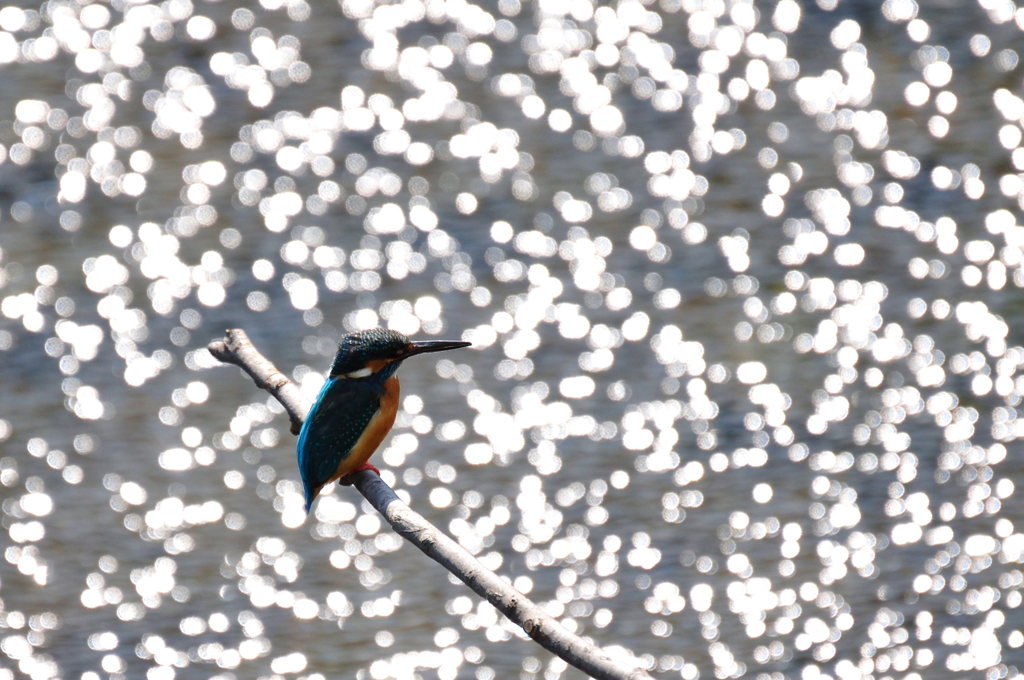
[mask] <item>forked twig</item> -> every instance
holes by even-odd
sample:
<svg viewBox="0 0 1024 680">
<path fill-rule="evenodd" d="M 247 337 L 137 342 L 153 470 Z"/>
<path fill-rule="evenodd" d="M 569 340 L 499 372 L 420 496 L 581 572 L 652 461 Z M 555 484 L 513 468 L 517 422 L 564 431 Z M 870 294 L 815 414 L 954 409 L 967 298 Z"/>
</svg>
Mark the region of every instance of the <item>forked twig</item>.
<svg viewBox="0 0 1024 680">
<path fill-rule="evenodd" d="M 486 568 L 468 551 L 401 500 L 379 476 L 367 470 L 354 474 L 354 486 L 389 523 L 396 532 L 444 567 L 524 630 L 536 642 L 571 665 L 600 680 L 653 680 L 644 670 L 614 659 L 585 639 L 569 631 L 537 605 L 496 574 Z M 268 391 L 285 407 L 290 419 L 292 432 L 297 434 L 309 407 L 295 385 L 255 348 L 243 330 L 232 329 L 227 331 L 224 339 L 212 342 L 207 346 L 210 353 L 222 362 L 236 365 L 252 377 L 258 386 Z"/>
</svg>

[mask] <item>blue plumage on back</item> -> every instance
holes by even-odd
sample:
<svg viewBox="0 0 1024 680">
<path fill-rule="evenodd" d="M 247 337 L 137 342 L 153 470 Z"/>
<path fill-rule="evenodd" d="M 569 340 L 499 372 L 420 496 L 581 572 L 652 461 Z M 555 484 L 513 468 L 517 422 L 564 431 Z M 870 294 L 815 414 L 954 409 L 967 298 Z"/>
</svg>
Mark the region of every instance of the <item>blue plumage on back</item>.
<svg viewBox="0 0 1024 680">
<path fill-rule="evenodd" d="M 380 400 L 384 392 L 383 380 L 359 380 L 339 378 L 328 378 L 321 390 L 314 406 L 301 429 L 298 442 L 298 463 L 305 491 L 307 512 L 317 491 L 336 471 L 357 441 L 380 407 Z"/>
</svg>

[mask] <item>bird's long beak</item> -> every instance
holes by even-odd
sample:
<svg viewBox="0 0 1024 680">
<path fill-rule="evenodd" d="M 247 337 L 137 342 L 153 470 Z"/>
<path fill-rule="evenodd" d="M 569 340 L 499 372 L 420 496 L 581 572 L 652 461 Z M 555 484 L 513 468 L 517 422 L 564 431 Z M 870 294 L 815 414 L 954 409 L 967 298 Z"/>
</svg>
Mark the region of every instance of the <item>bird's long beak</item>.
<svg viewBox="0 0 1024 680">
<path fill-rule="evenodd" d="M 469 342 L 457 341 L 413 341 L 408 346 L 406 352 L 406 356 L 410 356 L 418 354 L 442 351 L 461 348 L 471 345 Z"/>
</svg>

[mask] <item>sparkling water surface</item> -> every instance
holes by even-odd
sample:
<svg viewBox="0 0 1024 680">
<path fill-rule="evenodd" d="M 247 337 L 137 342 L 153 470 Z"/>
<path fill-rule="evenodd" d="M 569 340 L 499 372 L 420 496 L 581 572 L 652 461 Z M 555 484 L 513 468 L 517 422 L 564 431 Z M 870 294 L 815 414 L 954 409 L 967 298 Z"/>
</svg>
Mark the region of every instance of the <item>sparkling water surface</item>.
<svg viewBox="0 0 1024 680">
<path fill-rule="evenodd" d="M 391 532 L 351 488 L 327 490 L 306 518 L 287 419 L 275 401 L 203 349 L 227 327 L 240 327 L 313 399 L 341 333 L 381 324 L 415 337 L 471 340 L 473 349 L 412 359 L 402 367 L 403 409 L 376 461 L 402 496 L 572 629 L 665 678 L 1020 678 L 1024 667 L 1024 513 L 1021 502 L 1024 282 L 1024 85 L 1020 63 L 1024 12 L 1011 2 L 695 1 L 405 2 L 270 0 L 238 9 L 232 2 L 51 2 L 0 7 L 0 478 L 4 542 L 0 573 L 0 678 L 580 678 Z"/>
</svg>

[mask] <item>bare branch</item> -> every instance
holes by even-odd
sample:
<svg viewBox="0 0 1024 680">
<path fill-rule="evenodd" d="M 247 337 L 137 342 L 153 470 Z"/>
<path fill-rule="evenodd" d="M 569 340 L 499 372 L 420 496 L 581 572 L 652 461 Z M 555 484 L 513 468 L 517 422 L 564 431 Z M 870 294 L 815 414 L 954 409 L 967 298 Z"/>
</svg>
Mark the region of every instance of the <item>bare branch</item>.
<svg viewBox="0 0 1024 680">
<path fill-rule="evenodd" d="M 354 486 L 388 521 L 396 532 L 444 567 L 524 630 L 536 642 L 571 665 L 600 680 L 653 680 L 644 670 L 613 659 L 593 644 L 568 630 L 505 580 L 486 568 L 469 552 L 401 500 L 379 476 L 367 470 L 353 475 Z M 281 402 L 289 414 L 292 432 L 297 433 L 309 408 L 296 386 L 254 347 L 243 329 L 227 330 L 225 339 L 212 342 L 207 349 L 220 361 L 239 366 L 263 389 L 268 391 Z"/>
<path fill-rule="evenodd" d="M 266 390 L 284 406 L 289 416 L 291 433 L 298 435 L 309 407 L 302 398 L 297 386 L 270 361 L 257 350 L 243 329 L 227 329 L 224 339 L 211 342 L 206 349 L 221 362 L 237 365 L 254 380 L 258 387 Z"/>
</svg>

